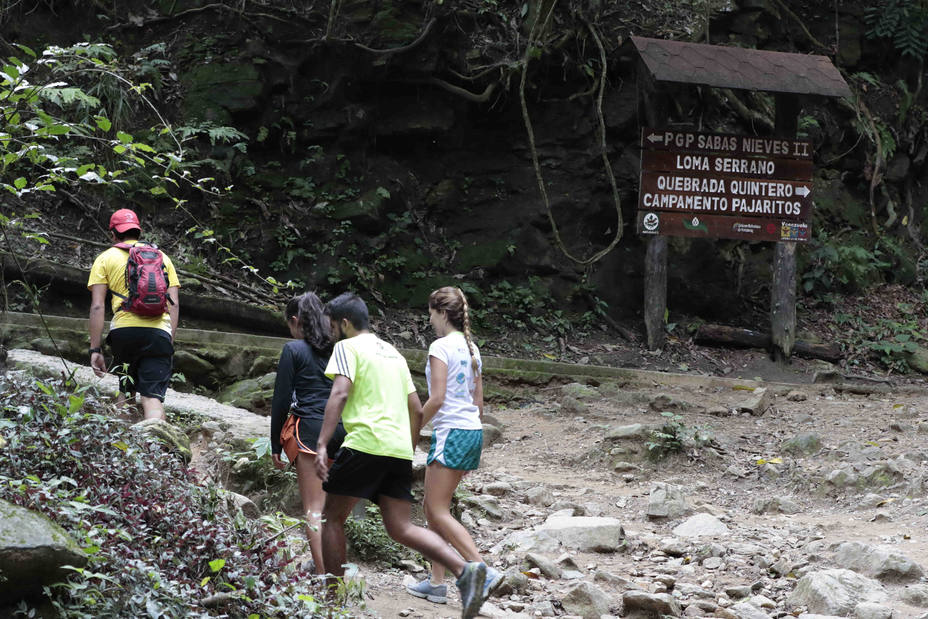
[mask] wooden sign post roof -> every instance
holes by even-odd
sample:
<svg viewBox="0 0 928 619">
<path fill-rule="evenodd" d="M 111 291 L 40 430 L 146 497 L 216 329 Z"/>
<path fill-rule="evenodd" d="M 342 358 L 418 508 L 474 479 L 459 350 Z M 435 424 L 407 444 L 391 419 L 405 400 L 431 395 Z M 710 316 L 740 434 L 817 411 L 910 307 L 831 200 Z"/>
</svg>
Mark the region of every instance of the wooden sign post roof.
<svg viewBox="0 0 928 619">
<path fill-rule="evenodd" d="M 667 124 L 667 102 L 661 92 L 661 85 L 673 83 L 735 89 L 774 92 L 776 102 L 774 136 L 794 144 L 798 125 L 799 95 L 842 97 L 851 95 L 850 89 L 829 58 L 821 56 L 748 49 L 637 37 L 631 39 L 640 57 L 639 82 L 642 99 L 639 103 L 649 126 L 654 130 L 653 143 L 657 143 L 660 132 Z M 796 242 L 776 241 L 771 292 L 771 338 L 774 356 L 779 360 L 788 360 L 795 342 L 796 260 Z M 659 348 L 664 342 L 664 318 L 666 309 L 667 259 L 667 236 L 654 235 L 649 237 L 645 261 L 645 288 L 644 311 L 649 349 Z M 660 195 L 660 206 L 671 208 L 685 193 L 690 197 L 687 205 L 708 203 L 704 198 L 698 201 L 688 189 L 702 188 L 677 175 L 673 180 L 642 175 L 641 193 L 649 189 L 651 205 L 657 200 L 655 190 L 662 189 L 672 193 Z M 783 179 L 805 178 L 812 171 L 798 158 L 788 166 L 802 177 L 778 177 L 772 170 L 768 176 Z M 738 171 L 763 164 L 720 161 L 711 161 L 712 166 L 739 168 L 731 175 L 738 176 Z M 683 223 L 681 213 L 670 213 L 665 219 L 680 230 L 693 229 L 695 225 Z M 650 152 L 646 155 L 649 166 L 661 166 L 666 154 Z M 788 191 L 799 191 L 800 205 L 809 203 L 808 195 L 801 184 L 789 187 Z M 710 219 L 699 223 L 709 229 L 718 222 Z M 652 212 L 649 220 L 641 223 L 655 224 Z"/>
</svg>

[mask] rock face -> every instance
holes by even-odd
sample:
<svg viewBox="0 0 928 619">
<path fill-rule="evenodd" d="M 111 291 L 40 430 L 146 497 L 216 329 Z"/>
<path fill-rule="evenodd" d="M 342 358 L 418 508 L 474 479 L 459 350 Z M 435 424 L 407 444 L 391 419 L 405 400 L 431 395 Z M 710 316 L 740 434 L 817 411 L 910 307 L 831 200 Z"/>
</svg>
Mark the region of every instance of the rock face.
<svg viewBox="0 0 928 619">
<path fill-rule="evenodd" d="M 800 579 L 795 589 L 787 601 L 788 606 L 793 607 L 803 606 L 813 613 L 827 615 L 846 616 L 853 612 L 861 602 L 882 602 L 887 595 L 879 582 L 846 569 L 829 569 L 808 574 Z"/>
<path fill-rule="evenodd" d="M 87 557 L 73 539 L 59 526 L 43 515 L 4 501 L 0 499 L 0 602 L 12 602 L 41 592 L 43 586 L 62 580 L 68 574 L 61 566 L 68 565 L 81 567 L 87 564 Z"/>
<path fill-rule="evenodd" d="M 889 548 L 864 544 L 856 542 L 845 542 L 838 547 L 835 558 L 836 563 L 884 582 L 898 582 L 918 580 L 924 572 L 920 566 L 907 557 Z"/>
</svg>

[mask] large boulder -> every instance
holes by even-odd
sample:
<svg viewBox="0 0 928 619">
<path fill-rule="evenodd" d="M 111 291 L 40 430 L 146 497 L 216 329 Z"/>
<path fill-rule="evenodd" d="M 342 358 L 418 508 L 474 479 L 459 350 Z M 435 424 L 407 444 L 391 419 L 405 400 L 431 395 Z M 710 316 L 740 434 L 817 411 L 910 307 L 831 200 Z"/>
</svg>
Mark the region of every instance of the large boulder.
<svg viewBox="0 0 928 619">
<path fill-rule="evenodd" d="M 545 523 L 538 527 L 538 531 L 542 532 L 557 540 L 566 547 L 588 552 L 613 552 L 618 550 L 623 544 L 625 537 L 625 531 L 617 519 L 601 517 L 550 516 Z"/>
<path fill-rule="evenodd" d="M 904 582 L 918 580 L 924 574 L 924 570 L 912 560 L 893 549 L 882 546 L 876 546 L 854 542 L 845 542 L 838 546 L 835 558 L 836 563 L 858 572 L 885 582 Z"/>
<path fill-rule="evenodd" d="M 132 429 L 142 434 L 154 437 L 158 439 L 167 446 L 170 450 L 179 455 L 186 461 L 189 462 L 192 455 L 188 436 L 179 428 L 161 419 L 157 419 L 153 418 L 144 420 L 133 425 Z"/>
<path fill-rule="evenodd" d="M 69 573 L 62 567 L 67 565 L 81 567 L 87 564 L 87 557 L 74 540 L 58 525 L 43 515 L 0 499 L 0 602 L 12 602 L 41 593 L 43 586 L 63 580 Z"/>
<path fill-rule="evenodd" d="M 716 536 L 727 535 L 729 531 L 728 527 L 717 518 L 707 513 L 699 513 L 691 517 L 673 529 L 673 534 L 679 537 L 687 537 Z"/>
<path fill-rule="evenodd" d="M 665 593 L 649 593 L 645 591 L 631 590 L 623 593 L 623 606 L 626 613 L 633 612 L 643 613 L 655 617 L 678 617 L 682 615 L 682 609 L 679 603 L 672 595 Z"/>
<path fill-rule="evenodd" d="M 647 517 L 652 518 L 675 518 L 683 515 L 691 511 L 682 488 L 677 486 L 661 482 L 656 482 L 651 486 L 647 511 Z"/>
<path fill-rule="evenodd" d="M 846 616 L 852 613 L 861 602 L 880 603 L 886 599 L 886 592 L 879 582 L 847 569 L 828 569 L 807 574 L 801 578 L 787 600 L 788 607 L 805 607 L 811 613 L 827 615 Z"/>
</svg>

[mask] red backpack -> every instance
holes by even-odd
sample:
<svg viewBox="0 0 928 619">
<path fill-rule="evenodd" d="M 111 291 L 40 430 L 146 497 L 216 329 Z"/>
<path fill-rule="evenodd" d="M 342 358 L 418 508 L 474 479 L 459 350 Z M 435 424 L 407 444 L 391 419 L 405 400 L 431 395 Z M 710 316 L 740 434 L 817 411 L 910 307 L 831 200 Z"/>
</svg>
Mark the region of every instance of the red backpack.
<svg viewBox="0 0 928 619">
<path fill-rule="evenodd" d="M 132 245 L 125 243 L 118 243 L 113 246 L 128 251 L 129 255 L 126 270 L 125 279 L 128 290 L 128 296 L 124 296 L 111 290 L 113 294 L 123 299 L 120 309 L 144 316 L 160 316 L 165 312 L 168 302 L 173 303 L 167 293 L 168 285 L 167 273 L 161 252 L 155 245 L 143 243 Z"/>
</svg>

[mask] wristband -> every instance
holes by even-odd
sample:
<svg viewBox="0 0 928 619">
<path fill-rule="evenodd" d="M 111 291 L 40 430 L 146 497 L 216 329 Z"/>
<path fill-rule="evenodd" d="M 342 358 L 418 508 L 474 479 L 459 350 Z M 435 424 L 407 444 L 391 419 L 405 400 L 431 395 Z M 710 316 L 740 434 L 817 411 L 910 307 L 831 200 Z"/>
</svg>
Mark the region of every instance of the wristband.
<svg viewBox="0 0 928 619">
<path fill-rule="evenodd" d="M 91 355 L 95 353 L 102 353 L 102 347 L 93 347 L 89 349 L 89 354 Z"/>
</svg>

